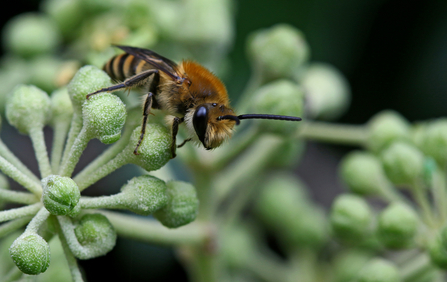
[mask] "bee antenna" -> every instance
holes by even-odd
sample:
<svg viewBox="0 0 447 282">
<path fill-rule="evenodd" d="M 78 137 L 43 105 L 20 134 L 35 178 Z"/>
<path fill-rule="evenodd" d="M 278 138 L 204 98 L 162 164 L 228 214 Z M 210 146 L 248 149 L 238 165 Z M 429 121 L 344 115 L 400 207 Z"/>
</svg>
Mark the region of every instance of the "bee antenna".
<svg viewBox="0 0 447 282">
<path fill-rule="evenodd" d="M 233 120 L 237 123 L 235 124 L 238 125 L 240 124 L 240 120 L 237 116 L 231 115 L 223 115 L 225 116 L 220 116 L 216 119 L 219 120 L 221 120 L 226 119 Z"/>
<path fill-rule="evenodd" d="M 243 114 L 245 115 L 240 115 L 237 117 L 239 120 L 246 119 L 267 119 L 278 120 L 295 121 L 299 121 L 303 120 L 299 117 L 287 116 L 279 115 L 259 114 Z"/>
</svg>

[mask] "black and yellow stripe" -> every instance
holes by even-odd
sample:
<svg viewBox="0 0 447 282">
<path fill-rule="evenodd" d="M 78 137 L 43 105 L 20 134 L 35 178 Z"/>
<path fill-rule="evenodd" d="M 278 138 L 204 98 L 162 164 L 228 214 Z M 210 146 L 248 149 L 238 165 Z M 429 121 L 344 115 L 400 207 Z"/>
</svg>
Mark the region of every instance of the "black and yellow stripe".
<svg viewBox="0 0 447 282">
<path fill-rule="evenodd" d="M 136 74 L 141 72 L 147 68 L 147 62 L 127 53 L 123 53 L 112 58 L 104 65 L 103 70 L 106 71 L 111 78 L 116 81 L 123 81 L 128 78 L 133 76 Z"/>
</svg>

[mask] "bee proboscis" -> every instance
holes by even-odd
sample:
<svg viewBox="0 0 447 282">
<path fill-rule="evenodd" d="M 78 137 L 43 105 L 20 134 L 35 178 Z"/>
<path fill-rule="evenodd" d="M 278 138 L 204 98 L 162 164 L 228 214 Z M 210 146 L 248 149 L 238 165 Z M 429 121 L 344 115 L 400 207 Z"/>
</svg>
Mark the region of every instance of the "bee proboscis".
<svg viewBox="0 0 447 282">
<path fill-rule="evenodd" d="M 221 145 L 227 138 L 231 137 L 234 126 L 239 124 L 241 119 L 270 119 L 296 121 L 300 122 L 301 118 L 288 116 L 261 114 L 236 115 L 230 106 L 227 92 L 225 86 L 216 76 L 203 66 L 193 61 L 185 60 L 178 64 L 150 50 L 126 46 L 116 46 L 125 52 L 110 59 L 104 66 L 103 70 L 107 72 L 110 77 L 119 83 L 109 87 L 103 88 L 87 95 L 87 99 L 92 95 L 103 92 L 110 92 L 138 87 L 147 93 L 143 107 L 143 118 L 140 138 L 133 153 L 138 155 L 138 149 L 144 137 L 148 117 L 151 109 L 163 109 L 173 116 L 172 127 L 172 139 L 171 152 L 174 159 L 176 149 L 191 140 L 197 140 L 201 142 L 206 149 L 212 149 Z M 178 132 L 178 127 L 184 121 L 191 136 L 178 146 L 176 144 L 176 136 Z"/>
</svg>

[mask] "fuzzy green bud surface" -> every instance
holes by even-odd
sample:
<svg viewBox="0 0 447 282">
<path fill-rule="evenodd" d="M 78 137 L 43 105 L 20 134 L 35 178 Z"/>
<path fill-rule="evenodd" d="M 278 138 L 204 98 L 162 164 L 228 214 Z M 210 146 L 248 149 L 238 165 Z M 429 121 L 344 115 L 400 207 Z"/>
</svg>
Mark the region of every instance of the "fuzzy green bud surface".
<svg viewBox="0 0 447 282">
<path fill-rule="evenodd" d="M 81 114 L 81 110 L 82 106 L 86 99 L 86 95 L 94 92 L 102 88 L 108 87 L 111 83 L 110 78 L 105 72 L 94 66 L 88 65 L 79 69 L 67 87 L 69 94 L 73 104 L 74 110 L 76 113 Z"/>
<path fill-rule="evenodd" d="M 50 262 L 50 249 L 48 244 L 43 238 L 36 234 L 32 234 L 25 232 L 14 241 L 9 250 L 11 257 L 18 268 L 24 273 L 31 275 L 36 275 L 46 271 L 49 266 Z"/>
<path fill-rule="evenodd" d="M 195 188 L 195 187 L 188 183 L 179 181 L 171 181 L 167 183 L 168 193 L 168 202 L 165 206 L 154 213 L 155 218 L 161 222 L 165 226 L 171 228 L 176 228 L 188 224 L 196 219 L 198 212 L 199 202 Z"/>
<path fill-rule="evenodd" d="M 32 85 L 17 85 L 14 89 L 10 96 L 8 97 L 6 105 L 6 117 L 11 125 L 17 128 L 22 133 L 29 133 L 31 128 L 43 128 L 50 115 L 50 105 L 51 107 L 50 99 L 46 92 Z"/>
<path fill-rule="evenodd" d="M 394 184 L 399 185 L 414 184 L 417 179 L 423 176 L 424 168 L 424 156 L 422 152 L 414 146 L 410 144 L 402 142 L 395 142 L 383 151 L 381 157 L 385 173 Z"/>
<path fill-rule="evenodd" d="M 303 113 L 303 89 L 291 81 L 287 80 L 277 80 L 266 85 L 257 90 L 254 94 L 253 103 L 253 112 L 259 113 L 300 117 Z M 258 120 L 263 132 L 270 132 L 285 135 L 290 135 L 297 129 L 300 123 L 295 121 L 262 120 Z"/>
<path fill-rule="evenodd" d="M 252 59 L 254 68 L 260 68 L 265 75 L 271 79 L 285 77 L 290 77 L 308 60 L 310 51 L 303 34 L 299 30 L 289 25 L 283 24 L 279 24 L 270 28 L 253 33 L 249 39 L 248 46 L 248 52 Z"/>
<path fill-rule="evenodd" d="M 60 36 L 56 24 L 49 18 L 43 15 L 35 13 L 25 13 L 15 17 L 8 22 L 4 32 L 4 41 L 7 49 L 18 55 L 25 57 L 32 57 L 38 55 L 51 53 L 57 48 L 60 42 Z"/>
<path fill-rule="evenodd" d="M 86 256 L 78 256 L 78 258 L 83 259 L 87 259 L 103 255 L 107 253 L 112 250 L 115 245 L 117 236 L 115 231 L 109 220 L 104 215 L 100 214 L 85 214 L 80 220 L 74 230 L 77 239 L 80 244 L 85 247 L 89 249 L 89 252 L 85 252 Z"/>
<path fill-rule="evenodd" d="M 79 189 L 77 185 L 71 178 L 55 175 L 51 175 L 41 180 L 43 189 L 42 199 L 45 207 L 51 214 L 56 215 L 65 215 L 71 212 L 75 207 L 78 203 L 80 199 L 80 193 Z"/>
<path fill-rule="evenodd" d="M 428 248 L 430 257 L 432 262 L 437 266 L 443 269 L 447 269 L 447 227 L 445 226 L 439 230 L 437 235 L 433 238 L 429 244 Z"/>
<path fill-rule="evenodd" d="M 121 191 L 126 195 L 127 204 L 125 204 L 128 209 L 133 212 L 142 215 L 148 215 L 158 210 L 167 204 L 168 200 L 167 187 L 165 182 L 155 177 L 147 175 L 143 175 L 132 179 L 125 185 L 123 187 Z"/>
<path fill-rule="evenodd" d="M 120 138 L 122 129 L 125 122 L 127 113 L 125 106 L 119 97 L 115 95 L 107 93 L 99 93 L 101 94 L 94 95 L 84 102 L 82 110 L 84 127 L 88 131 L 90 136 L 99 139 L 102 143 L 109 144 L 116 142 Z"/>
<path fill-rule="evenodd" d="M 370 255 L 365 251 L 359 250 L 353 249 L 355 250 L 349 250 L 343 251 L 336 256 L 334 266 L 334 273 L 335 281 L 338 282 L 354 281 L 360 269 L 364 267 L 370 258 Z"/>
<path fill-rule="evenodd" d="M 368 262 L 362 269 L 359 273 L 356 281 L 361 282 L 400 282 L 401 280 L 400 275 L 396 266 L 391 262 L 380 258 L 376 258 Z"/>
<path fill-rule="evenodd" d="M 130 139 L 129 144 L 126 148 L 129 154 L 130 162 L 139 166 L 148 171 L 152 171 L 157 170 L 166 164 L 171 158 L 171 145 L 172 139 L 169 130 L 163 125 L 152 123 L 147 123 L 145 136 L 138 150 L 139 155 L 134 155 L 133 152 L 139 140 L 141 132 L 141 127 L 137 127 L 133 132 Z"/>
<path fill-rule="evenodd" d="M 429 123 L 426 126 L 421 137 L 421 142 L 420 149 L 426 154 L 434 158 L 440 165 L 445 166 L 447 163 L 447 119 L 443 118 Z"/>
<path fill-rule="evenodd" d="M 73 108 L 67 88 L 63 87 L 55 91 L 51 95 L 51 110 L 52 122 L 59 121 L 63 120 L 68 122 L 71 120 L 73 113 Z"/>
<path fill-rule="evenodd" d="M 371 210 L 367 202 L 359 196 L 348 194 L 338 196 L 332 207 L 330 217 L 330 221 L 334 232 L 337 237 L 345 241 L 351 242 L 360 241 L 369 233 L 373 217 Z"/>
<path fill-rule="evenodd" d="M 396 249 L 408 247 L 411 243 L 417 231 L 419 222 L 416 214 L 413 209 L 402 203 L 397 202 L 391 204 L 379 214 L 378 226 L 378 230 L 380 241 L 388 248 Z"/>
<path fill-rule="evenodd" d="M 373 195 L 378 193 L 383 187 L 380 186 L 387 180 L 380 161 L 376 156 L 370 153 L 362 151 L 354 151 L 345 156 L 342 161 L 340 167 L 340 173 L 341 177 L 351 191 L 357 194 L 364 195 Z"/>
<path fill-rule="evenodd" d="M 309 116 L 326 120 L 334 120 L 344 113 L 350 103 L 350 91 L 348 83 L 341 73 L 331 65 L 320 63 L 314 63 L 308 67 L 301 81 L 301 84 L 305 90 L 309 111 Z"/>
<path fill-rule="evenodd" d="M 368 123 L 368 140 L 366 145 L 368 149 L 376 153 L 381 151 L 393 142 L 399 140 L 410 140 L 410 125 L 407 120 L 398 113 L 394 111 L 389 110 L 385 110 L 375 115 Z"/>
</svg>

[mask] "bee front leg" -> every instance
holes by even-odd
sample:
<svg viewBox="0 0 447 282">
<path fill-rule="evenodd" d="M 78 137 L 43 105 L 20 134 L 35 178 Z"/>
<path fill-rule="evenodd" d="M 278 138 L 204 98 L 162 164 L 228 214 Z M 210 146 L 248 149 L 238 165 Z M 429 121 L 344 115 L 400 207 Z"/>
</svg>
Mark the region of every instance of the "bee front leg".
<svg viewBox="0 0 447 282">
<path fill-rule="evenodd" d="M 150 113 L 150 110 L 152 106 L 153 93 L 151 92 L 150 91 L 147 95 L 143 108 L 143 119 L 142 124 L 140 137 L 136 147 L 133 153 L 136 155 L 139 155 L 138 150 L 143 140 L 145 134 L 148 117 Z"/>
<path fill-rule="evenodd" d="M 170 158 L 175 158 L 176 156 L 176 149 L 177 147 L 176 142 L 176 138 L 178 131 L 178 127 L 184 120 L 184 118 L 182 118 L 174 117 L 174 119 L 172 125 L 172 132 L 171 130 L 172 136 L 171 151 L 172 157 Z"/>
</svg>

